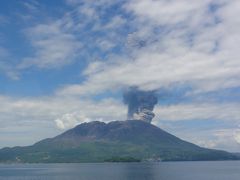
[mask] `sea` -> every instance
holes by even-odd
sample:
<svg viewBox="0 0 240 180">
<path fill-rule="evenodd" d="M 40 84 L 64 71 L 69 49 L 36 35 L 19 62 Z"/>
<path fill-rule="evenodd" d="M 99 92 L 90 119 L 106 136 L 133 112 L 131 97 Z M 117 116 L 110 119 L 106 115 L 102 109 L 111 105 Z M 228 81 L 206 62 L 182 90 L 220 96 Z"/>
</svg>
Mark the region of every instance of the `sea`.
<svg viewBox="0 0 240 180">
<path fill-rule="evenodd" d="M 208 161 L 202 162 L 178 162 L 138 163 L 95 163 L 65 164 L 0 164 L 0 180 L 240 180 L 240 161 L 216 161 L 214 162 Z"/>
</svg>

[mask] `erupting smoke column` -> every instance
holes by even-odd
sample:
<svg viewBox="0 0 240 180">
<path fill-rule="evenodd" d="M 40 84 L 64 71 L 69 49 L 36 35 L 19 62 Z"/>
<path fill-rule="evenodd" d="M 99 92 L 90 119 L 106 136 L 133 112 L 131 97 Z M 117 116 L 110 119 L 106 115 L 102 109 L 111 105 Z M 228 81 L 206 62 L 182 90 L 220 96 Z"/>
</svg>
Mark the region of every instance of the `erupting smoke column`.
<svg viewBox="0 0 240 180">
<path fill-rule="evenodd" d="M 128 105 L 128 118 L 129 120 L 133 119 L 138 120 L 143 120 L 143 121 L 151 123 L 151 122 L 155 115 L 152 111 L 153 111 L 155 105 L 157 104 L 158 100 L 157 96 L 155 91 L 144 91 L 140 90 L 137 88 L 128 88 L 130 89 L 123 94 L 124 103 Z"/>
</svg>

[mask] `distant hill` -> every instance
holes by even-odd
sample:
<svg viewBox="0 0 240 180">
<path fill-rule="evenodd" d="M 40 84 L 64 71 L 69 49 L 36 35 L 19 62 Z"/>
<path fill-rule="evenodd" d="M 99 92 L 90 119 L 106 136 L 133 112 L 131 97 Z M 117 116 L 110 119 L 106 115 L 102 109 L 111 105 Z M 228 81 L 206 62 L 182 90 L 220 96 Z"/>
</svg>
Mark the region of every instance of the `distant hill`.
<svg viewBox="0 0 240 180">
<path fill-rule="evenodd" d="M 127 121 L 114 121 L 106 124 L 106 123 L 96 121 L 88 123 L 84 123 L 77 126 L 56 137 L 43 140 L 31 146 L 24 147 L 4 148 L 0 150 L 0 162 L 40 163 L 85 162 L 104 162 L 109 161 L 114 162 L 125 161 L 123 162 L 144 161 L 187 161 L 210 160 L 233 160 L 240 159 L 238 155 L 229 153 L 224 151 L 207 149 L 182 140 L 174 136 L 151 124 L 142 121 L 134 120 Z"/>
</svg>

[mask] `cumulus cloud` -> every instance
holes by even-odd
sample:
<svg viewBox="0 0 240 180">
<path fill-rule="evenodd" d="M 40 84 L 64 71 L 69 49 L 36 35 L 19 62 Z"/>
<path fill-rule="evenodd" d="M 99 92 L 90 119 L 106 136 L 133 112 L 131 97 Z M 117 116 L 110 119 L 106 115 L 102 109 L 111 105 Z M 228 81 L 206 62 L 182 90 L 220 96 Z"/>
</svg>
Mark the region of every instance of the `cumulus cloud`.
<svg viewBox="0 0 240 180">
<path fill-rule="evenodd" d="M 79 120 L 79 122 L 92 120 L 103 119 L 104 121 L 117 120 L 123 120 L 126 118 L 126 114 L 127 110 L 123 103 L 113 99 L 104 99 L 100 101 L 95 101 L 88 99 L 82 99 L 68 98 L 58 97 L 24 98 L 13 98 L 2 96 L 0 97 L 1 111 L 0 109 L 2 119 L 4 119 L 4 114 L 10 118 L 14 115 L 14 118 L 18 117 L 21 119 L 37 120 L 41 119 L 47 121 L 57 119 L 70 119 L 67 117 L 72 117 L 73 121 Z M 157 105 L 154 111 L 157 116 L 154 121 L 158 122 L 162 120 L 174 121 L 197 120 L 220 120 L 234 122 L 239 122 L 240 115 L 238 110 L 239 104 L 237 103 L 218 104 L 210 103 L 203 104 L 182 104 L 167 106 Z"/>
<path fill-rule="evenodd" d="M 240 67 L 238 44 L 240 40 L 240 22 L 237 17 L 240 9 L 240 2 L 236 0 L 204 0 L 200 1 L 180 0 L 165 1 L 145 0 L 117 1 L 104 0 L 96 1 L 84 1 L 66 0 L 72 9 L 59 18 L 52 19 L 27 28 L 24 32 L 34 50 L 33 54 L 25 58 L 18 67 L 22 70 L 34 66 L 41 68 L 57 68 L 73 63 L 77 60 L 84 60 L 88 62 L 88 67 L 81 73 L 85 81 L 78 84 L 70 84 L 56 90 L 55 94 L 51 97 L 25 98 L 0 97 L 1 115 L 0 121 L 6 126 L 10 126 L 7 122 L 53 122 L 59 129 L 68 129 L 83 121 L 100 120 L 104 121 L 117 120 L 124 120 L 126 116 L 126 109 L 122 103 L 117 100 L 109 99 L 93 100 L 92 96 L 133 86 L 137 86 L 142 90 L 171 89 L 177 86 L 190 88 L 186 95 L 192 97 L 209 92 L 213 92 L 240 87 L 240 81 L 239 77 Z M 238 124 L 240 115 L 238 109 L 239 103 L 194 102 L 182 103 L 167 106 L 158 105 L 155 110 L 156 117 L 153 123 L 159 125 L 159 121 L 164 120 L 172 122 L 198 120 L 215 120 Z M 228 142 L 220 139 L 227 139 L 236 150 L 240 132 L 236 129 L 232 130 L 212 131 L 199 132 L 199 138 L 193 139 L 189 129 L 189 137 L 179 135 L 207 147 L 227 147 Z M 119 8 L 116 14 L 108 11 L 115 6 Z"/>
<path fill-rule="evenodd" d="M 83 115 L 75 113 L 68 113 L 61 116 L 61 117 L 55 120 L 55 122 L 58 128 L 62 129 L 66 129 L 71 128 L 75 126 L 79 123 L 82 122 L 86 122 L 90 121 L 90 119 Z"/>
<path fill-rule="evenodd" d="M 124 120 L 125 118 L 126 110 L 122 103 L 112 99 L 106 99 L 97 102 L 89 99 L 83 99 L 56 97 L 21 98 L 17 98 L 2 96 L 0 96 L 0 122 L 1 126 L 0 128 L 1 142 L 0 147 L 20 145 L 29 145 L 44 138 L 52 137 L 60 133 L 64 130 L 71 128 L 80 123 L 94 120 L 98 120 L 106 122 L 113 120 Z M 25 137 L 27 133 L 28 138 Z"/>
<path fill-rule="evenodd" d="M 104 99 L 100 101 L 95 101 L 88 99 L 82 99 L 57 97 L 25 98 L 14 98 L 2 96 L 0 98 L 0 117 L 2 137 L 10 137 L 5 133 L 4 129 L 10 130 L 16 134 L 20 134 L 24 131 L 32 132 L 32 129 L 38 133 L 35 138 L 27 143 L 42 139 L 47 136 L 40 133 L 41 129 L 50 130 L 46 132 L 49 136 L 53 136 L 54 134 L 48 133 L 51 132 L 60 133 L 54 128 L 56 127 L 61 130 L 65 130 L 83 122 L 94 121 L 94 120 L 108 122 L 114 120 L 125 120 L 126 118 L 127 110 L 123 103 L 113 99 Z M 192 121 L 199 120 L 203 121 L 207 120 L 209 121 L 213 120 L 224 121 L 230 124 L 239 124 L 239 113 L 238 108 L 240 105 L 236 103 L 232 104 L 206 104 L 181 104 L 169 106 L 157 106 L 154 111 L 157 116 L 154 119 L 153 124 L 165 129 L 182 138 L 206 147 L 226 149 L 235 151 L 238 146 L 239 141 L 239 131 L 235 130 L 221 131 L 217 129 L 204 131 L 195 127 L 195 131 L 190 128 L 179 129 L 177 125 L 171 129 L 165 127 L 163 122 Z M 19 138 L 17 144 L 27 144 L 23 140 Z M 5 145 L 10 144 L 16 141 L 16 139 L 10 139 Z"/>
<path fill-rule="evenodd" d="M 16 122 L 21 122 L 28 123 L 36 121 L 37 122 L 51 122 L 55 121 L 57 125 L 60 129 L 66 129 L 72 127 L 78 123 L 93 120 L 97 120 L 110 121 L 114 119 L 119 120 L 123 120 L 125 117 L 125 109 L 124 105 L 116 100 L 112 99 L 106 99 L 97 102 L 89 99 L 82 99 L 55 97 L 28 98 L 15 98 L 0 96 L 0 104 L 2 108 L 0 109 L 1 117 L 1 121 L 5 122 L 9 121 Z"/>
</svg>

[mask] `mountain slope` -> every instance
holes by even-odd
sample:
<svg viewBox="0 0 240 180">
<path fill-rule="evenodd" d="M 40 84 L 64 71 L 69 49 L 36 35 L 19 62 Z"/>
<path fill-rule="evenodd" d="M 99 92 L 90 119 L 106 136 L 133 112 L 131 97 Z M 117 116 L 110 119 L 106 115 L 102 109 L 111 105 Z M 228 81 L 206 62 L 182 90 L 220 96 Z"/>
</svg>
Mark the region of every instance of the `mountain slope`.
<svg viewBox="0 0 240 180">
<path fill-rule="evenodd" d="M 182 140 L 170 134 L 151 124 L 140 121 L 130 120 L 132 121 L 114 121 L 107 124 L 102 122 L 96 122 L 84 123 L 77 126 L 56 137 L 43 140 L 31 146 L 25 147 L 5 148 L 0 151 L 0 162 L 27 162 L 31 163 L 42 162 L 92 162 L 117 161 L 136 161 L 140 161 L 150 159 L 169 161 L 192 160 L 232 160 L 240 158 L 233 154 L 224 151 L 214 150 L 202 148 L 191 143 Z"/>
</svg>

